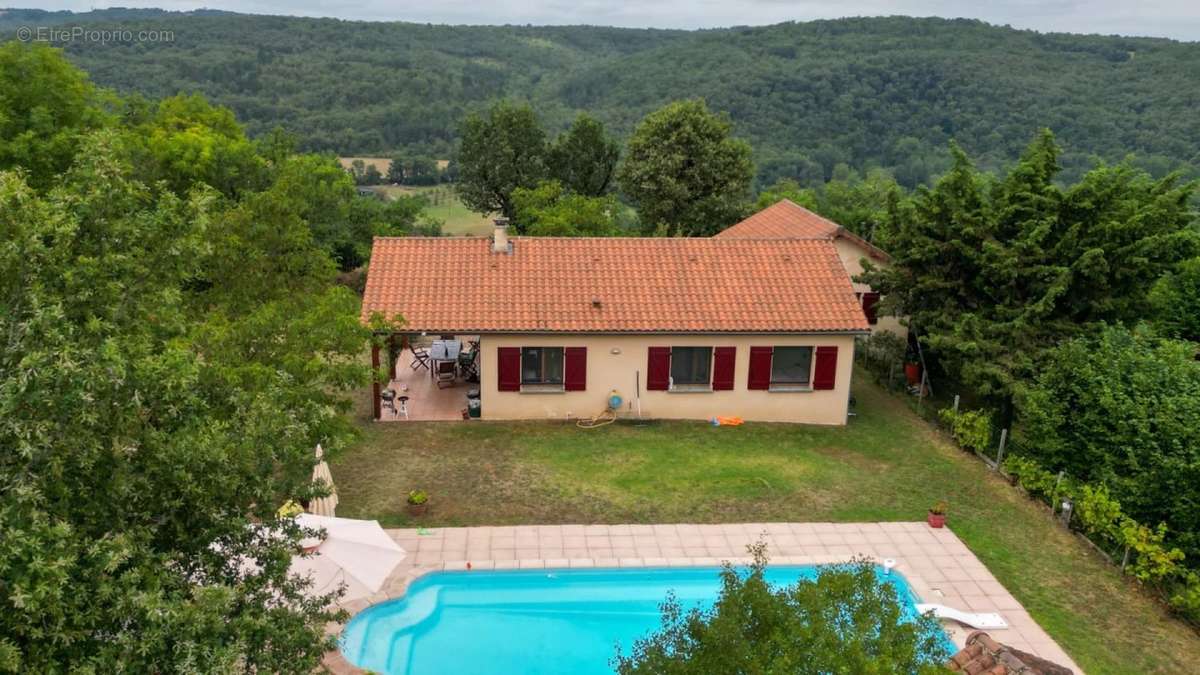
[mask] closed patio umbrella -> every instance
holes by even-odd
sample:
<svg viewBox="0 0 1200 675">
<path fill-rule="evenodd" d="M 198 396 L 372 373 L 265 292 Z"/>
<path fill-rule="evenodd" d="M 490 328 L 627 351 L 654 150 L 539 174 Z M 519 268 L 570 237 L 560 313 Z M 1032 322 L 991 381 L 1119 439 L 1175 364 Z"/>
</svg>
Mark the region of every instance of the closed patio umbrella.
<svg viewBox="0 0 1200 675">
<path fill-rule="evenodd" d="M 344 583 L 347 587 L 342 602 L 368 596 L 378 592 L 394 569 L 406 557 L 406 552 L 390 538 L 376 521 L 371 521 L 301 514 L 296 517 L 299 524 L 307 528 L 325 530 L 325 538 L 305 541 L 305 547 L 311 554 L 294 558 L 291 567 L 292 573 L 313 578 L 312 593 L 317 594 L 328 593 Z"/>
<path fill-rule="evenodd" d="M 320 516 L 332 517 L 336 515 L 335 511 L 338 503 L 338 498 L 329 467 L 323 456 L 323 449 L 319 443 L 316 448 L 316 456 L 319 461 L 314 467 L 312 477 L 313 483 L 323 483 L 329 487 L 330 494 L 326 497 L 315 498 L 309 502 L 307 511 L 312 514 Z"/>
</svg>

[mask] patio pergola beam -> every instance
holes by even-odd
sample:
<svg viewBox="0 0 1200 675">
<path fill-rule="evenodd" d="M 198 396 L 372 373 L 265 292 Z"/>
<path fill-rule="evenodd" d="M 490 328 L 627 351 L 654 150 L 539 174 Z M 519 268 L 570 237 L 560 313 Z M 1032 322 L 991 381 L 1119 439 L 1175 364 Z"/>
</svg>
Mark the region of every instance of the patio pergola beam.
<svg viewBox="0 0 1200 675">
<path fill-rule="evenodd" d="M 381 385 L 378 378 L 378 373 L 380 365 L 380 348 L 377 343 L 372 342 L 371 350 L 372 366 L 372 370 L 373 416 L 376 421 L 380 420 L 382 415 L 381 402 Z"/>
</svg>

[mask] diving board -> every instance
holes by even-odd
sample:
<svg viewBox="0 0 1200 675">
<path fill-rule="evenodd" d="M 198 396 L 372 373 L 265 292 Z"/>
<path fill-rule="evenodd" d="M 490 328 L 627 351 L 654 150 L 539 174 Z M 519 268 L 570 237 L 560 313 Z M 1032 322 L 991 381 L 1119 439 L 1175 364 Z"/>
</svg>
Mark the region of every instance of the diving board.
<svg viewBox="0 0 1200 675">
<path fill-rule="evenodd" d="M 932 613 L 937 619 L 949 619 L 979 630 L 992 630 L 1009 628 L 1007 623 L 998 613 L 969 613 L 939 604 L 917 604 L 916 608 L 919 613 L 924 614 Z"/>
</svg>

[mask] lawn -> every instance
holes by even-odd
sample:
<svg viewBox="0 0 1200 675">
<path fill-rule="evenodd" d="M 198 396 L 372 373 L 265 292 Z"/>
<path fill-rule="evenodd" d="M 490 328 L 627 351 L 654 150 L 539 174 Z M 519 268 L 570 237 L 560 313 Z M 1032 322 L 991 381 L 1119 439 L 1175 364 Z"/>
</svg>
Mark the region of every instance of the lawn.
<svg viewBox="0 0 1200 675">
<path fill-rule="evenodd" d="M 1189 673 L 1200 660 L 1200 639 L 1088 548 L 1051 522 L 1048 514 L 970 456 L 954 448 L 899 401 L 858 376 L 856 388 L 858 414 L 845 429 L 773 424 L 715 427 L 699 422 L 629 422 L 586 431 L 562 422 L 490 423 L 454 422 L 375 424 L 369 421 L 369 394 L 362 395 L 356 414 L 363 432 L 362 440 L 333 459 L 332 472 L 340 494 L 339 516 L 378 519 L 386 526 L 414 525 L 404 514 L 404 496 L 414 487 L 429 491 L 433 507 L 420 524 L 434 526 L 501 524 L 922 520 L 927 506 L 942 498 L 951 504 L 949 525 L 1054 638 L 1089 673 Z"/>
<path fill-rule="evenodd" d="M 419 194 L 425 195 L 429 201 L 429 205 L 424 212 L 429 216 L 443 222 L 443 233 L 450 235 L 491 235 L 493 226 L 493 217 L 481 215 L 469 209 L 461 202 L 451 185 L 439 185 L 437 186 L 380 186 L 388 196 Z"/>
</svg>

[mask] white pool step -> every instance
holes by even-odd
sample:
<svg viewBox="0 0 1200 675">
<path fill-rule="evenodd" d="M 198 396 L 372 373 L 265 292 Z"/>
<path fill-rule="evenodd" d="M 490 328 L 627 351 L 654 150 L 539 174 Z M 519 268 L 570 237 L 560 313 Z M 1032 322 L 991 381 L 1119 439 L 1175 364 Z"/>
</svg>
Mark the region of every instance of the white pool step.
<svg viewBox="0 0 1200 675">
<path fill-rule="evenodd" d="M 985 630 L 1003 629 L 1008 628 L 1008 623 L 997 613 L 969 613 L 939 604 L 917 604 L 915 609 L 922 614 L 932 613 L 937 619 L 950 619 L 976 629 Z"/>
</svg>

